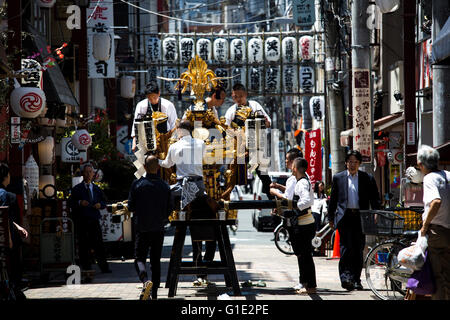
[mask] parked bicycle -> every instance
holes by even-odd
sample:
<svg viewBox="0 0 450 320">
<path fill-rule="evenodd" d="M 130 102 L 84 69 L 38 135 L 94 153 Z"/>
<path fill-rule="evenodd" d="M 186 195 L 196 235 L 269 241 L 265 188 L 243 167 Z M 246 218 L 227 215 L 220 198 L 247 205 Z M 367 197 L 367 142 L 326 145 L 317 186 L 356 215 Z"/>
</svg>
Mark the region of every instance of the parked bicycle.
<svg viewBox="0 0 450 320">
<path fill-rule="evenodd" d="M 362 229 L 364 234 L 377 236 L 381 241 L 371 248 L 367 255 L 364 263 L 366 280 L 369 287 L 376 296 L 383 300 L 391 300 L 404 299 L 406 292 L 406 284 L 413 271 L 400 265 L 397 258 L 399 251 L 411 245 L 416 240 L 422 223 L 420 210 L 404 210 L 396 210 L 397 214 L 391 211 L 371 210 L 361 210 Z"/>
<path fill-rule="evenodd" d="M 290 225 L 290 220 L 286 217 L 281 215 L 277 215 L 282 219 L 280 223 L 274 230 L 274 238 L 275 244 L 279 251 L 287 255 L 293 255 L 294 253 L 290 239 L 289 229 Z M 332 231 L 331 242 L 332 244 L 334 240 L 335 231 L 327 223 L 322 229 L 316 232 L 316 236 L 312 240 L 312 246 L 317 250 L 322 244 L 323 239 Z"/>
</svg>

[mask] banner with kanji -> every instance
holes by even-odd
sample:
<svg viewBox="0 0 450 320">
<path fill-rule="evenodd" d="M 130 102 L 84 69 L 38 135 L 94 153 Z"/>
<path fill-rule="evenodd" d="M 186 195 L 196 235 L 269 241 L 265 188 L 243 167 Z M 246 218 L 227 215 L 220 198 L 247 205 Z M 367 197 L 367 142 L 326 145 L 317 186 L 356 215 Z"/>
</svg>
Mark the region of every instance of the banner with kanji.
<svg viewBox="0 0 450 320">
<path fill-rule="evenodd" d="M 370 95 L 370 75 L 368 69 L 353 69 L 353 76 L 352 86 L 353 98 L 353 110 L 352 114 L 353 120 L 353 149 L 357 150 L 361 153 L 363 162 L 371 162 L 372 154 L 372 115 Z"/>
<path fill-rule="evenodd" d="M 312 130 L 306 133 L 305 140 L 305 155 L 304 153 L 305 158 L 308 162 L 308 166 L 307 173 L 309 175 L 312 185 L 317 181 L 322 181 L 322 155 L 321 151 L 322 147 L 321 142 L 321 132 L 320 128 L 315 130 Z"/>
</svg>

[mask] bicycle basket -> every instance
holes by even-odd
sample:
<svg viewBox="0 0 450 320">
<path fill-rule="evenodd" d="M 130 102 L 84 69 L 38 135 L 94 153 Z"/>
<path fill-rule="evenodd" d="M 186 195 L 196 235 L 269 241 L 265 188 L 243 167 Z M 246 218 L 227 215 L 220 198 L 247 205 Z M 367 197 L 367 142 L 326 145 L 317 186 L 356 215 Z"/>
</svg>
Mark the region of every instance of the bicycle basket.
<svg viewBox="0 0 450 320">
<path fill-rule="evenodd" d="M 392 212 L 379 210 L 360 210 L 360 215 L 362 228 L 362 232 L 367 235 L 397 235 L 403 233 L 404 223 L 404 218 Z"/>
<path fill-rule="evenodd" d="M 403 208 L 399 208 L 394 210 L 395 213 L 404 218 L 404 230 L 407 231 L 416 231 L 421 229 L 422 225 L 422 213 L 414 210 Z"/>
</svg>

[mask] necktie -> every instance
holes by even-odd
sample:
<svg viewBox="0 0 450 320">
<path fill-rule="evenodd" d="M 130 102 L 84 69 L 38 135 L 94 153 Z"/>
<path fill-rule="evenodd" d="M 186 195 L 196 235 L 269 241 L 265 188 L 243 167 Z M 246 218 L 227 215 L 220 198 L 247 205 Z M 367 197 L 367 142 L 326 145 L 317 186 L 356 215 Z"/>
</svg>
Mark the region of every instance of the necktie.
<svg viewBox="0 0 450 320">
<path fill-rule="evenodd" d="M 90 184 L 87 184 L 88 195 L 90 204 L 92 204 L 93 200 L 93 197 L 92 192 L 90 188 Z"/>
</svg>

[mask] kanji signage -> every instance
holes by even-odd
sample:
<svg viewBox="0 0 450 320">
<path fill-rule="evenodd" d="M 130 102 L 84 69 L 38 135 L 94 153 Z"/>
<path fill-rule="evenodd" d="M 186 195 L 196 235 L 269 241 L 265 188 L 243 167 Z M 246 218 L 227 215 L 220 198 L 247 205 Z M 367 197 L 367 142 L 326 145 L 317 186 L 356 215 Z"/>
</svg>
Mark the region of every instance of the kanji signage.
<svg viewBox="0 0 450 320">
<path fill-rule="evenodd" d="M 307 66 L 301 66 L 300 69 L 300 88 L 305 92 L 310 92 L 313 90 L 315 82 L 314 77 L 314 71 L 313 67 Z"/>
<path fill-rule="evenodd" d="M 307 173 L 309 175 L 312 186 L 316 181 L 322 181 L 322 157 L 321 148 L 322 150 L 321 141 L 321 133 L 320 129 L 316 129 L 306 133 L 305 140 L 305 158 L 308 162 L 308 166 Z"/>
<path fill-rule="evenodd" d="M 114 24 L 113 9 L 113 0 L 100 0 L 102 1 L 91 2 L 89 7 L 87 9 L 86 7 L 88 20 L 87 25 L 88 45 L 87 43 L 88 51 L 88 78 L 92 79 L 97 78 L 115 78 L 115 57 L 112 43 L 110 43 L 109 57 L 105 60 L 99 60 L 95 58 L 93 54 L 94 46 L 94 35 L 108 34 L 111 42 L 113 41 L 114 37 L 113 29 L 111 28 Z"/>
<path fill-rule="evenodd" d="M 315 21 L 315 0 L 294 0 L 292 4 L 293 14 L 294 21 L 297 26 L 308 27 L 312 26 Z"/>
<path fill-rule="evenodd" d="M 352 73 L 353 75 L 352 87 L 353 97 L 353 143 L 353 149 L 358 150 L 361 154 L 364 162 L 371 162 L 372 156 L 372 115 L 370 93 L 370 75 L 368 69 L 354 69 Z"/>
</svg>

